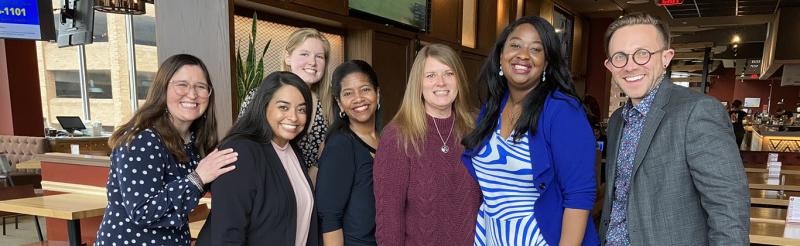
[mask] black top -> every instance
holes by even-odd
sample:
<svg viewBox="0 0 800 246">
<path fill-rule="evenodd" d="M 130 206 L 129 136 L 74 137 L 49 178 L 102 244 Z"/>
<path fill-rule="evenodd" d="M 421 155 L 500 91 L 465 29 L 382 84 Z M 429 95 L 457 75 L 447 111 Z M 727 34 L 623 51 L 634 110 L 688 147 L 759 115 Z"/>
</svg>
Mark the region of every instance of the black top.
<svg viewBox="0 0 800 246">
<path fill-rule="evenodd" d="M 140 245 L 144 244 L 155 245 L 190 245 L 190 236 L 188 228 L 188 215 L 197 205 L 202 192 L 188 180 L 187 175 L 195 169 L 200 158 L 194 144 L 195 138 L 193 133 L 189 143 L 184 145 L 183 149 L 190 158 L 189 163 L 180 163 L 168 150 L 157 133 L 150 129 L 145 129 L 137 134 L 129 143 L 114 147 L 111 157 L 111 164 L 107 184 L 108 205 L 96 236 L 95 245 Z"/>
<path fill-rule="evenodd" d="M 327 140 L 319 162 L 319 169 L 317 180 L 316 202 L 321 225 L 322 233 L 343 229 L 344 245 L 377 245 L 375 237 L 375 200 L 373 190 L 373 158 L 371 154 L 376 150 L 364 142 L 348 128 L 331 134 Z"/>
<path fill-rule="evenodd" d="M 729 113 L 730 118 L 733 120 L 732 123 L 734 130 L 740 130 L 738 129 L 744 130 L 743 121 L 743 120 L 747 115 L 747 113 L 740 109 L 732 109 Z"/>
<path fill-rule="evenodd" d="M 260 143 L 244 138 L 234 138 L 222 144 L 220 149 L 233 148 L 238 154 L 238 160 L 233 164 L 237 167 L 232 171 L 220 176 L 211 184 L 212 202 L 211 211 L 199 235 L 196 245 L 214 245 L 295 245 L 297 207 L 293 188 L 285 169 L 271 143 Z M 317 216 L 315 209 L 312 213 L 307 245 L 319 245 L 319 236 Z M 303 170 L 310 184 L 306 167 L 301 164 Z M 294 146 L 296 156 L 300 155 Z"/>
</svg>

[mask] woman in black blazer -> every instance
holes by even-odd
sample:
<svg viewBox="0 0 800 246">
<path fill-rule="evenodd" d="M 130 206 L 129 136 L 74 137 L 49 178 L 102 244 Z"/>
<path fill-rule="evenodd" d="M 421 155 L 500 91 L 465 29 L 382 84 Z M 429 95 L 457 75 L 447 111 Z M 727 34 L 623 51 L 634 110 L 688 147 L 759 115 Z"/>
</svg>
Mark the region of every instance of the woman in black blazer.
<svg viewBox="0 0 800 246">
<path fill-rule="evenodd" d="M 235 170 L 221 176 L 211 184 L 212 202 L 212 210 L 198 238 L 197 245 L 319 245 L 319 237 L 317 217 L 313 202 L 313 193 L 306 167 L 299 161 L 302 156 L 295 144 L 295 140 L 305 133 L 310 119 L 311 95 L 309 87 L 297 76 L 288 72 L 274 72 L 263 80 L 253 99 L 241 118 L 236 122 L 221 146 L 236 148 L 239 155 Z"/>
</svg>

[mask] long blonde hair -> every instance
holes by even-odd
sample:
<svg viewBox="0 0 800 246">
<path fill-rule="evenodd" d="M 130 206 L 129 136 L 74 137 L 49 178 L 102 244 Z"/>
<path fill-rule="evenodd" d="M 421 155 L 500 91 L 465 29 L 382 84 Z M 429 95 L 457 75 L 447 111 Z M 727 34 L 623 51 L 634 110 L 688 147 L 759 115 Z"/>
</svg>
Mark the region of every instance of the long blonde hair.
<svg viewBox="0 0 800 246">
<path fill-rule="evenodd" d="M 420 155 L 420 147 L 423 143 L 427 129 L 427 119 L 422 92 L 422 87 L 425 65 L 427 58 L 433 58 L 453 69 L 456 74 L 458 93 L 452 106 L 455 115 L 454 126 L 455 139 L 459 139 L 475 127 L 473 116 L 474 112 L 468 101 L 469 95 L 466 72 L 459 57 L 453 49 L 443 44 L 431 44 L 422 48 L 418 53 L 412 66 L 402 103 L 397 113 L 392 120 L 397 126 L 400 132 L 398 140 L 407 154 L 410 144 L 416 153 Z"/>
<path fill-rule="evenodd" d="M 321 80 L 313 85 L 311 87 L 312 91 L 317 93 L 322 107 L 323 116 L 328 124 L 330 124 L 333 114 L 331 108 L 333 106 L 330 102 L 330 82 L 327 78 L 328 65 L 330 56 L 330 50 L 331 50 L 329 41 L 317 30 L 312 28 L 300 28 L 295 31 L 288 37 L 287 44 L 285 48 L 285 56 L 287 57 L 299 46 L 306 40 L 310 38 L 314 38 L 320 40 L 323 45 L 325 60 L 325 66 L 323 71 Z M 283 64 L 283 70 L 291 72 L 290 66 L 284 61 Z"/>
</svg>

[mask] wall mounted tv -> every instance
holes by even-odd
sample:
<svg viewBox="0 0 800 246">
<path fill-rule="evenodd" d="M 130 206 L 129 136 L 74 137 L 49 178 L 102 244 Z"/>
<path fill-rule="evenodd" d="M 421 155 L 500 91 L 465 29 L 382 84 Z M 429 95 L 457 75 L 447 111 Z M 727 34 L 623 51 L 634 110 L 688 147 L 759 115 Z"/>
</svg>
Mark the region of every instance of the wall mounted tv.
<svg viewBox="0 0 800 246">
<path fill-rule="evenodd" d="M 380 23 L 397 25 L 408 28 L 425 32 L 428 28 L 428 20 L 430 9 L 430 4 L 429 0 L 398 0 L 386 1 L 364 0 L 349 0 L 349 6 L 351 15 L 373 20 Z"/>
<path fill-rule="evenodd" d="M 52 2 L 52 0 L 0 0 L 0 38 L 7 39 L 52 40 L 56 39 Z"/>
</svg>

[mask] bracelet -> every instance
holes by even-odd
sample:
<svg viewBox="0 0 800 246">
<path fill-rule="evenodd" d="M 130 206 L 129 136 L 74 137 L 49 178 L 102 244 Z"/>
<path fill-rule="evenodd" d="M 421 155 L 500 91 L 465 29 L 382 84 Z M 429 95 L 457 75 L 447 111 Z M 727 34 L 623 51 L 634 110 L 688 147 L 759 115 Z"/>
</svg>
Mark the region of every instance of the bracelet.
<svg viewBox="0 0 800 246">
<path fill-rule="evenodd" d="M 201 193 L 204 192 L 203 184 L 199 175 L 196 171 L 191 172 L 187 177 L 191 183 L 193 183 L 198 189 Z"/>
</svg>

